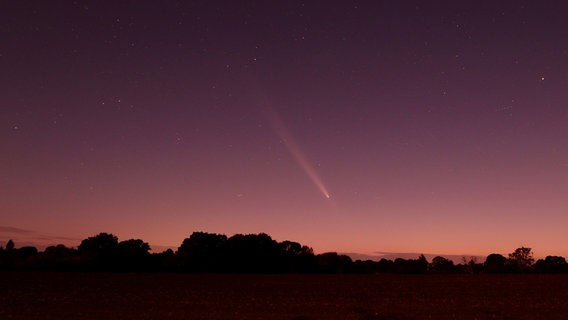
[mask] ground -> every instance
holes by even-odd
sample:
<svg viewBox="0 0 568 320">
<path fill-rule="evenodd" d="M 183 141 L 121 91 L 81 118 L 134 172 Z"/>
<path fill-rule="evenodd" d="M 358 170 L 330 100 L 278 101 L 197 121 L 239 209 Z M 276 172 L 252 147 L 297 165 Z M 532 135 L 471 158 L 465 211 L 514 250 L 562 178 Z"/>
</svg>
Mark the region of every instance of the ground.
<svg viewBox="0 0 568 320">
<path fill-rule="evenodd" d="M 336 319 L 373 320 L 388 319 L 568 319 L 568 275 L 335 275 L 221 275 L 153 274 L 73 273 L 18 273 L 2 272 L 0 276 L 0 319 L 263 319 L 311 320 Z"/>
</svg>

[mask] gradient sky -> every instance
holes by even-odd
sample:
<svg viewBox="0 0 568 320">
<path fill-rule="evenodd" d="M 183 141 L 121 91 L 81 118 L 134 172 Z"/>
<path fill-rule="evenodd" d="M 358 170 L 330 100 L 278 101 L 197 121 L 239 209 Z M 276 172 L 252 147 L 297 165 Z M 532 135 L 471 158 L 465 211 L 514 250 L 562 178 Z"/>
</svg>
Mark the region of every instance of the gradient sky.
<svg viewBox="0 0 568 320">
<path fill-rule="evenodd" d="M 509 253 L 519 246 L 531 246 L 537 256 L 568 255 L 568 24 L 566 2 L 511 1 L 5 1 L 0 4 L 0 244 L 13 238 L 17 245 L 79 244 L 80 240 L 101 232 L 112 232 L 122 240 L 139 237 L 155 247 L 176 247 L 195 230 L 227 234 L 266 232 L 279 241 L 290 239 L 313 247 L 316 252 L 413 252 L 459 254 Z"/>
</svg>

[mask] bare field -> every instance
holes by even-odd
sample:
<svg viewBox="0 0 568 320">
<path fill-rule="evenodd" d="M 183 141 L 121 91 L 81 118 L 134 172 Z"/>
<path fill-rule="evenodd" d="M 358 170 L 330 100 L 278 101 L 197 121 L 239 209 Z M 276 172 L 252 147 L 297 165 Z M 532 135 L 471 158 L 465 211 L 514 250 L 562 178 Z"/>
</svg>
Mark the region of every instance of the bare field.
<svg viewBox="0 0 568 320">
<path fill-rule="evenodd" d="M 536 319 L 568 319 L 568 275 L 389 275 L 203 275 L 181 274 L 119 274 L 97 273 L 20 273 L 2 272 L 0 276 L 0 319 L 252 319 L 286 319 L 290 320 L 331 319 Z"/>
</svg>

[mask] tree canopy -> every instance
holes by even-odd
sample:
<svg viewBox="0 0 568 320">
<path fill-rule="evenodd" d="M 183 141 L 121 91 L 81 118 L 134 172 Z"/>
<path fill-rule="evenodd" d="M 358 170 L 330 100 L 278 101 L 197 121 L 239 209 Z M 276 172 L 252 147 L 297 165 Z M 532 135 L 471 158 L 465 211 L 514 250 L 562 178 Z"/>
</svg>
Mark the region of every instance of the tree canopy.
<svg viewBox="0 0 568 320">
<path fill-rule="evenodd" d="M 563 256 L 548 256 L 535 262 L 531 248 L 519 247 L 507 256 L 495 253 L 488 255 L 483 263 L 479 263 L 473 258 L 468 261 L 464 256 L 462 263 L 458 264 L 442 256 L 436 256 L 429 262 L 423 254 L 414 259 L 403 259 L 372 261 L 352 260 L 349 256 L 334 252 L 315 254 L 312 248 L 290 240 L 278 242 L 265 233 L 253 234 L 238 234 L 228 237 L 222 234 L 195 232 L 183 240 L 175 252 L 170 249 L 160 253 L 152 253 L 149 244 L 140 239 L 130 239 L 121 241 L 113 234 L 104 232 L 82 240 L 76 249 L 60 244 L 48 247 L 43 251 L 39 251 L 34 247 L 26 246 L 17 248 L 15 242 L 9 239 L 4 248 L 0 247 L 0 270 L 110 271 L 121 272 L 143 271 L 148 272 L 232 273 L 407 273 L 416 274 L 435 273 L 568 273 L 568 264 Z"/>
</svg>

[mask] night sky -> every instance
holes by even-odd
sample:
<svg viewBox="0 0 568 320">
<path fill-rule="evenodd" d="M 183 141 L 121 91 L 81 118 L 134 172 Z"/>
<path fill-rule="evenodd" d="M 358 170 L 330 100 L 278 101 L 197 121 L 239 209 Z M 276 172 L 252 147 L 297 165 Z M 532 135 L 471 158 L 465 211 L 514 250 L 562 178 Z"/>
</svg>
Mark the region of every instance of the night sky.
<svg viewBox="0 0 568 320">
<path fill-rule="evenodd" d="M 225 234 L 266 232 L 278 241 L 293 240 L 313 247 L 316 253 L 332 251 L 374 254 L 381 252 L 410 252 L 486 255 L 493 252 L 506 254 L 521 246 L 531 247 L 537 256 L 568 255 L 566 238 L 568 215 L 568 3 L 557 1 L 24 1 L 3 1 L 0 5 L 0 245 L 13 238 L 17 246 L 58 244 L 77 246 L 83 238 L 110 231 L 121 239 L 140 238 L 156 248 L 176 247 L 195 230 Z"/>
</svg>

